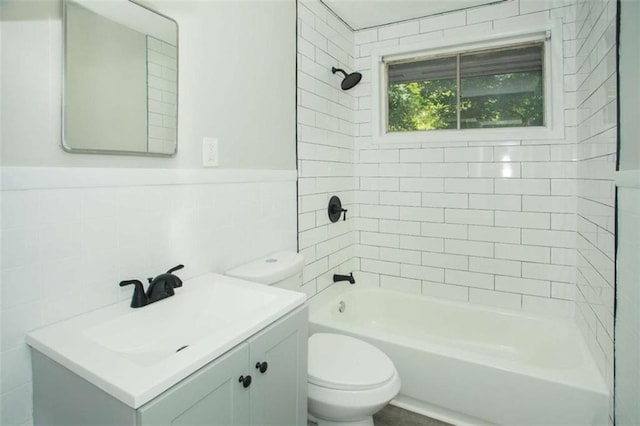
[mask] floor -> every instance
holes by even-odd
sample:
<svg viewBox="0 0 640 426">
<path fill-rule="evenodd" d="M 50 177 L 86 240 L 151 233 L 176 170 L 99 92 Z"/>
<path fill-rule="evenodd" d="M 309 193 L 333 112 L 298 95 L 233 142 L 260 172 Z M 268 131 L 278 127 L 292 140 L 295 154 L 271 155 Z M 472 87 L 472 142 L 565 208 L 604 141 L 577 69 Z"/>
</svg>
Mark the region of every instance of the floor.
<svg viewBox="0 0 640 426">
<path fill-rule="evenodd" d="M 374 416 L 374 425 L 377 426 L 450 426 L 449 424 L 409 411 L 403 409 L 392 405 L 388 405 Z"/>
<path fill-rule="evenodd" d="M 385 408 L 373 416 L 374 420 L 374 426 L 452 426 L 449 424 L 415 413 L 388 404 Z M 315 426 L 316 424 L 310 421 L 309 420 L 308 426 Z"/>
</svg>

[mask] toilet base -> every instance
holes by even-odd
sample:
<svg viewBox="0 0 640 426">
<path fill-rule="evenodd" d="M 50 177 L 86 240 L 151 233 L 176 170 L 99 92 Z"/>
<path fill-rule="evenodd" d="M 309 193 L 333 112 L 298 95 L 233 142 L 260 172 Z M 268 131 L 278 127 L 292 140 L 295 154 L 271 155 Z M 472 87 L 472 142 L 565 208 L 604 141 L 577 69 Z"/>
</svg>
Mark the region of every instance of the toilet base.
<svg viewBox="0 0 640 426">
<path fill-rule="evenodd" d="M 311 422 L 315 423 L 319 426 L 374 426 L 373 419 L 372 415 L 364 419 L 355 421 L 350 421 L 338 422 L 316 418 L 316 417 L 308 413 L 308 418 Z"/>
</svg>

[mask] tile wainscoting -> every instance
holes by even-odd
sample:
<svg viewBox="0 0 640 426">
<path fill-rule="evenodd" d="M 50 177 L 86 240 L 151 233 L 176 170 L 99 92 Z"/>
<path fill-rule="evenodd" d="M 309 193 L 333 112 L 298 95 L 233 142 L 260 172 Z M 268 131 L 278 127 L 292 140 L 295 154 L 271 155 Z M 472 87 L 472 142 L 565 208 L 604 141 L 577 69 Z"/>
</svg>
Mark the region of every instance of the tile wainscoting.
<svg viewBox="0 0 640 426">
<path fill-rule="evenodd" d="M 211 271 L 221 273 L 234 266 L 277 250 L 296 250 L 296 170 L 180 170 L 138 169 L 18 168 L 4 168 L 2 172 L 2 291 L 1 308 L 2 330 L 1 352 L 2 356 L 1 425 L 18 425 L 31 423 L 31 372 L 29 352 L 23 338 L 28 331 L 72 316 L 131 298 L 131 289 L 118 287 L 119 280 L 154 276 L 182 262 L 186 268 L 179 274 L 185 279 Z"/>
</svg>

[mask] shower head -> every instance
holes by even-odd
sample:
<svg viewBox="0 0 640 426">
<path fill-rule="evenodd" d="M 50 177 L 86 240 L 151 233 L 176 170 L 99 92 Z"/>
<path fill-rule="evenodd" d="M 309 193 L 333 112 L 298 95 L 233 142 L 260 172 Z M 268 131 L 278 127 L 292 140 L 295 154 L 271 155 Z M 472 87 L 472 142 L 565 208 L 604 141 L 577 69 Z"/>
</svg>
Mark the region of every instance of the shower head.
<svg viewBox="0 0 640 426">
<path fill-rule="evenodd" d="M 355 72 L 348 74 L 343 70 L 332 66 L 332 73 L 334 74 L 338 72 L 342 73 L 344 76 L 341 86 L 342 90 L 348 90 L 352 88 L 358 84 L 362 78 L 362 74 L 358 72 Z"/>
</svg>

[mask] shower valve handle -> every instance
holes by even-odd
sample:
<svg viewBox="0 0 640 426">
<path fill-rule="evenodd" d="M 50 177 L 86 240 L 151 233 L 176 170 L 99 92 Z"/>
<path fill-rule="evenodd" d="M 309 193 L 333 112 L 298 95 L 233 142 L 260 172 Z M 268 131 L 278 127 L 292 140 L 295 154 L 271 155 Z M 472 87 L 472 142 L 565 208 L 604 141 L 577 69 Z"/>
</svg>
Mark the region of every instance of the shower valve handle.
<svg viewBox="0 0 640 426">
<path fill-rule="evenodd" d="M 329 218 L 331 222 L 337 222 L 342 214 L 343 216 L 343 220 L 347 221 L 346 220 L 346 214 L 348 210 L 343 208 L 340 199 L 336 196 L 332 196 L 329 202 L 328 208 L 328 212 Z"/>
<path fill-rule="evenodd" d="M 348 210 L 348 209 L 341 208 L 336 205 L 333 205 L 332 208 L 332 212 L 335 214 L 341 212 L 343 215 L 343 220 L 347 221 L 346 220 L 346 214 Z"/>
</svg>

